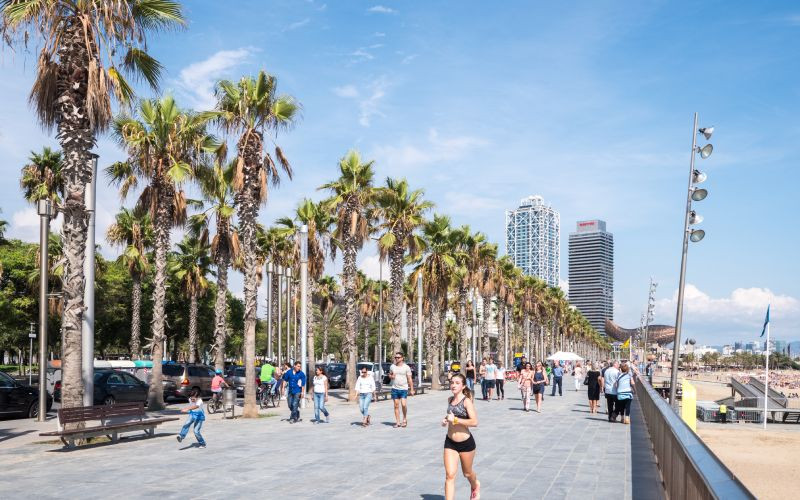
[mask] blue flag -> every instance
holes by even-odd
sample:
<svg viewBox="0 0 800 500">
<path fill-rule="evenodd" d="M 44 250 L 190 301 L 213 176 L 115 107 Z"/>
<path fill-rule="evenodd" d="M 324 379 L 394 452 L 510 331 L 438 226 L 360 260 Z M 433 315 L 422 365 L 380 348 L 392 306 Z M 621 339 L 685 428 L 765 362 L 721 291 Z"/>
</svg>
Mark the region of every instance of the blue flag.
<svg viewBox="0 0 800 500">
<path fill-rule="evenodd" d="M 767 326 L 769 323 L 769 317 L 770 305 L 768 305 L 768 307 L 766 315 L 765 320 L 760 337 L 763 337 L 766 331 Z"/>
</svg>

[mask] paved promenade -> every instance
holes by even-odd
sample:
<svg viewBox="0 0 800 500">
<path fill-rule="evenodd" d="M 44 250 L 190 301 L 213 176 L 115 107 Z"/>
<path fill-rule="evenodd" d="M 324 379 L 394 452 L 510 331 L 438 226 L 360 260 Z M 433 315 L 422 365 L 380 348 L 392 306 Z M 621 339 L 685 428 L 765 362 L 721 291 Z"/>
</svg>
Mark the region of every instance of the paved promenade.
<svg viewBox="0 0 800 500">
<path fill-rule="evenodd" d="M 288 412 L 284 404 L 258 420 L 222 420 L 210 415 L 202 430 L 209 446 L 205 449 L 195 448 L 192 434 L 180 445 L 174 437 L 181 423 L 164 424 L 154 439 L 124 439 L 116 445 L 98 445 L 64 453 L 57 444 L 34 444 L 30 421 L 0 420 L 0 489 L 16 498 L 208 498 L 256 496 L 272 498 L 358 498 L 443 499 L 442 449 L 446 430 L 440 426 L 449 390 L 409 398 L 409 427 L 395 430 L 391 400 L 372 404 L 373 425 L 365 429 L 354 424 L 360 421 L 357 406 L 337 401 L 330 403 L 332 423 L 312 425 L 313 409 L 302 410 L 303 421 L 293 425 L 285 421 Z M 476 401 L 480 425 L 474 431 L 477 447 L 475 467 L 482 485 L 482 499 L 518 498 L 633 498 L 631 459 L 631 426 L 608 423 L 604 415 L 589 415 L 585 392 L 564 391 L 564 397 L 545 397 L 542 414 L 523 412 L 515 382 L 509 384 L 505 401 Z M 458 475 L 457 498 L 469 498 L 468 482 Z M 572 379 L 565 376 L 565 387 L 572 387 Z M 46 423 L 46 430 L 55 427 L 53 422 Z M 171 414 L 181 405 L 172 405 Z"/>
</svg>

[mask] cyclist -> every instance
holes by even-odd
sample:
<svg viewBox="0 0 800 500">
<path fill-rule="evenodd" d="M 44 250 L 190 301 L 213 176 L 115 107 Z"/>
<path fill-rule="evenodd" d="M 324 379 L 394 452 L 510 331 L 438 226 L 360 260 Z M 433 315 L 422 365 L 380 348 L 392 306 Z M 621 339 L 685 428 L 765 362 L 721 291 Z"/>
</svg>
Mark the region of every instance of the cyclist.
<svg viewBox="0 0 800 500">
<path fill-rule="evenodd" d="M 214 403 L 218 403 L 223 387 L 228 389 L 229 385 L 225 381 L 222 375 L 222 370 L 216 368 L 215 375 L 212 380 L 211 383 L 212 398 Z"/>
<path fill-rule="evenodd" d="M 277 381 L 274 376 L 276 369 L 271 363 L 271 360 L 266 360 L 266 362 L 262 365 L 260 373 L 260 380 L 262 384 L 266 386 L 265 389 L 268 389 L 271 393 L 275 393 L 276 383 Z"/>
</svg>

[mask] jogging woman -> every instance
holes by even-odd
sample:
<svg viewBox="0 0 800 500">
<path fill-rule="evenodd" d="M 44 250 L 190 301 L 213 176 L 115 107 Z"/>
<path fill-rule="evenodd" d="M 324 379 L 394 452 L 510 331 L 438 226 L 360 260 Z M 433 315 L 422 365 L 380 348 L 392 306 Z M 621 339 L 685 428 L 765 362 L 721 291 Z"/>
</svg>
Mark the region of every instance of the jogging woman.
<svg viewBox="0 0 800 500">
<path fill-rule="evenodd" d="M 449 398 L 446 417 L 442 421 L 442 426 L 448 426 L 447 435 L 445 440 L 443 457 L 446 475 L 445 486 L 445 500 L 451 500 L 455 498 L 455 480 L 460 460 L 462 472 L 469 482 L 471 487 L 471 500 L 476 500 L 480 498 L 480 484 L 472 467 L 476 451 L 476 443 L 468 428 L 478 426 L 477 415 L 474 406 L 472 393 L 466 386 L 466 377 L 459 373 L 453 376 L 450 387 L 453 395 Z"/>
<path fill-rule="evenodd" d="M 530 398 L 532 390 L 533 370 L 530 363 L 526 363 L 520 373 L 518 381 L 518 386 L 520 390 L 523 403 L 524 411 L 529 412 Z"/>
<path fill-rule="evenodd" d="M 537 409 L 537 413 L 541 413 L 541 406 L 542 400 L 545 390 L 545 386 L 547 382 L 547 375 L 541 362 L 537 361 L 533 376 L 532 388 L 536 403 Z"/>
</svg>

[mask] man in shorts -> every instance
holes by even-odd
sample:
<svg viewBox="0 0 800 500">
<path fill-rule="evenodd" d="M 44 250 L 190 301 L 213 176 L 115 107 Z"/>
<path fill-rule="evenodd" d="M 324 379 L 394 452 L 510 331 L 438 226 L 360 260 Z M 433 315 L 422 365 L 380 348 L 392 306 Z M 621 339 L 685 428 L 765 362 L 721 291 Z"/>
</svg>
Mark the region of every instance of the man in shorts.
<svg viewBox="0 0 800 500">
<path fill-rule="evenodd" d="M 395 428 L 403 427 L 407 427 L 407 397 L 409 390 L 412 396 L 415 394 L 412 377 L 412 372 L 409 366 L 404 363 L 404 356 L 402 352 L 396 352 L 394 358 L 395 363 L 390 366 L 389 375 L 391 382 L 391 395 L 394 405 L 394 412 L 396 420 Z M 400 410 L 402 406 L 402 422 L 400 419 Z"/>
</svg>

